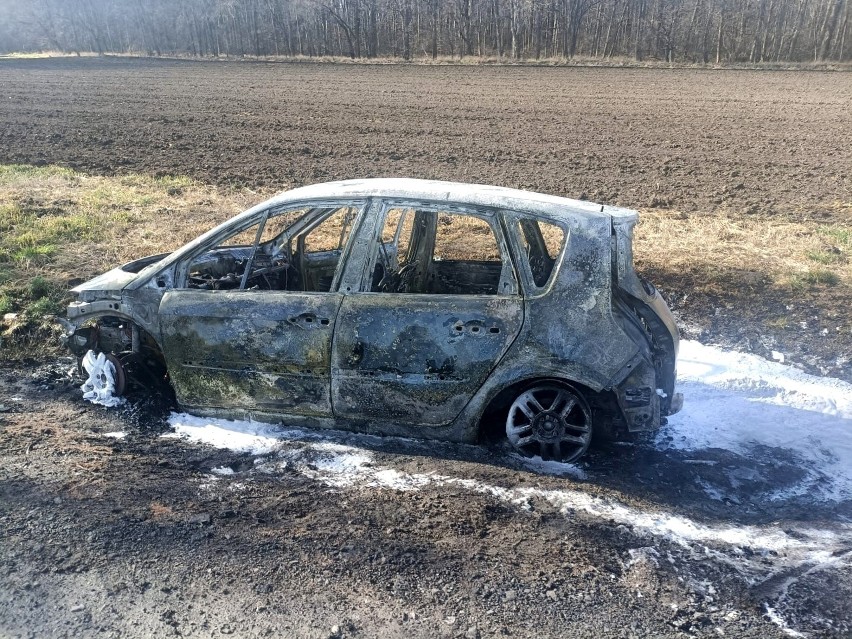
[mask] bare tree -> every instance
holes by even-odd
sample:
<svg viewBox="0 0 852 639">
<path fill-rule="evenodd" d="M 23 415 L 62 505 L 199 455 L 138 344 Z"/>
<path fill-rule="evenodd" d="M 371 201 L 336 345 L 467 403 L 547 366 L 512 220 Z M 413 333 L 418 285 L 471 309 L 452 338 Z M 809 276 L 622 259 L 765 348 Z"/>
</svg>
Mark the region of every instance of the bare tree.
<svg viewBox="0 0 852 639">
<path fill-rule="evenodd" d="M 725 62 L 769 62 L 823 60 L 849 61 L 852 54 L 852 0 L 0 0 L 0 51 L 56 49 L 71 52 L 170 54 L 201 56 L 295 56 L 344 55 L 351 58 L 393 56 L 411 59 L 416 53 L 436 59 L 441 56 L 510 56 L 513 60 L 558 56 L 631 57 L 638 60 Z"/>
</svg>

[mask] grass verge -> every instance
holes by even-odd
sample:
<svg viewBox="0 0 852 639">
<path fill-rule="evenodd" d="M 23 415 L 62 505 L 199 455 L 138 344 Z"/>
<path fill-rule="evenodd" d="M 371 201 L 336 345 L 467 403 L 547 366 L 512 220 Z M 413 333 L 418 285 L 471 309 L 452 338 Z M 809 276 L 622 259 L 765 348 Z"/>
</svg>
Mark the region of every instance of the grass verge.
<svg viewBox="0 0 852 639">
<path fill-rule="evenodd" d="M 138 175 L 111 177 L 90 176 L 57 166 L 0 165 L 0 360 L 42 354 L 55 349 L 57 333 L 51 316 L 61 312 L 68 299 L 68 289 L 110 268 L 137 258 L 174 249 L 211 227 L 261 199 L 262 195 L 248 191 L 227 191 L 208 187 L 182 177 L 153 177 Z"/>
<path fill-rule="evenodd" d="M 635 251 L 639 268 L 686 273 L 697 271 L 704 274 L 704 281 L 694 281 L 694 291 L 720 295 L 730 294 L 731 285 L 764 287 L 771 286 L 784 290 L 793 295 L 810 287 L 852 286 L 852 226 L 852 203 L 836 203 L 830 215 L 812 219 L 805 213 L 794 216 L 744 214 L 731 211 L 712 214 L 687 214 L 669 210 L 653 209 L 641 211 L 640 225 L 637 230 Z"/>
<path fill-rule="evenodd" d="M 113 177 L 92 176 L 55 166 L 0 166 L 0 360 L 48 354 L 59 346 L 51 315 L 62 312 L 69 288 L 106 270 L 136 258 L 175 249 L 207 229 L 264 198 L 267 194 L 210 187 L 182 177 L 119 176 Z M 814 313 L 831 319 L 832 340 L 848 340 L 852 325 L 848 312 L 852 296 L 852 203 L 838 203 L 830 214 L 811 219 L 807 213 L 785 217 L 729 212 L 717 214 L 688 214 L 662 209 L 643 210 L 636 234 L 635 249 L 637 268 L 657 284 L 689 316 L 719 327 L 719 308 L 730 310 L 732 331 L 746 323 L 773 334 L 788 332 L 797 340 L 802 322 L 812 325 Z M 803 309 L 799 317 L 792 307 Z"/>
</svg>

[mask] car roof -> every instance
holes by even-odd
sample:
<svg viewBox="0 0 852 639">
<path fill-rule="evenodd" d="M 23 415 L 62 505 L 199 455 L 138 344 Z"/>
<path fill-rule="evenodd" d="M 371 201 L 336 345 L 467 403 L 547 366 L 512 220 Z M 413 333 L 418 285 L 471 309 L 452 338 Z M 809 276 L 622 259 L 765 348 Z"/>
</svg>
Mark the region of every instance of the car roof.
<svg viewBox="0 0 852 639">
<path fill-rule="evenodd" d="M 329 182 L 301 187 L 280 193 L 266 204 L 281 204 L 302 200 L 377 197 L 438 202 L 447 202 L 520 211 L 563 220 L 571 217 L 592 218 L 619 218 L 636 219 L 637 213 L 631 210 L 534 192 L 495 186 L 444 181 L 406 178 L 372 178 Z"/>
<path fill-rule="evenodd" d="M 587 224 L 596 226 L 606 222 L 631 224 L 638 219 L 638 213 L 633 210 L 527 191 L 494 186 L 443 181 L 406 178 L 371 178 L 321 183 L 297 188 L 282 192 L 226 221 L 172 253 L 162 261 L 145 268 L 128 287 L 137 289 L 153 274 L 171 266 L 183 255 L 226 227 L 251 217 L 268 208 L 308 202 L 377 197 L 405 200 L 458 203 L 463 205 L 480 206 L 521 212 L 582 227 Z"/>
</svg>

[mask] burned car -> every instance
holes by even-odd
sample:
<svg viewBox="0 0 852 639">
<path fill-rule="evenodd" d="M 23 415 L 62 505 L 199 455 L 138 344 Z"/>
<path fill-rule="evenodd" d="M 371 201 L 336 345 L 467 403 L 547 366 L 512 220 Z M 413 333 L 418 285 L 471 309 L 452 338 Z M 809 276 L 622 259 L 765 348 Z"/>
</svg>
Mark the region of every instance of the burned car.
<svg viewBox="0 0 852 639">
<path fill-rule="evenodd" d="M 72 289 L 76 300 L 68 306 L 67 341 L 74 354 L 105 353 L 114 366 L 119 393 L 129 380 L 167 378 L 182 410 L 202 416 L 245 418 L 464 442 L 475 441 L 497 428 L 520 453 L 568 462 L 584 454 L 594 434 L 655 430 L 681 406 L 674 379 L 679 332 L 660 294 L 633 271 L 632 232 L 638 216 L 634 211 L 528 192 L 488 186 L 407 179 L 370 179 L 313 185 L 285 192 L 235 217 L 174 252 L 134 261 Z"/>
</svg>

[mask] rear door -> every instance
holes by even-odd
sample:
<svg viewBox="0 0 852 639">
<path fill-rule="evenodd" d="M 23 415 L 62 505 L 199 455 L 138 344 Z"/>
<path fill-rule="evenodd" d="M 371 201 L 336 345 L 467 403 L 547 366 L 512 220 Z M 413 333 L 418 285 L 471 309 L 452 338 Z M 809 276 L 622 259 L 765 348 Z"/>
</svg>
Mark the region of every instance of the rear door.
<svg viewBox="0 0 852 639">
<path fill-rule="evenodd" d="M 335 415 L 356 419 L 377 419 L 428 425 L 446 425 L 456 418 L 511 345 L 523 325 L 523 305 L 499 221 L 491 212 L 444 206 L 412 205 L 390 202 L 384 206 L 375 231 L 362 282 L 344 297 L 337 318 L 332 359 L 332 402 Z"/>
</svg>

